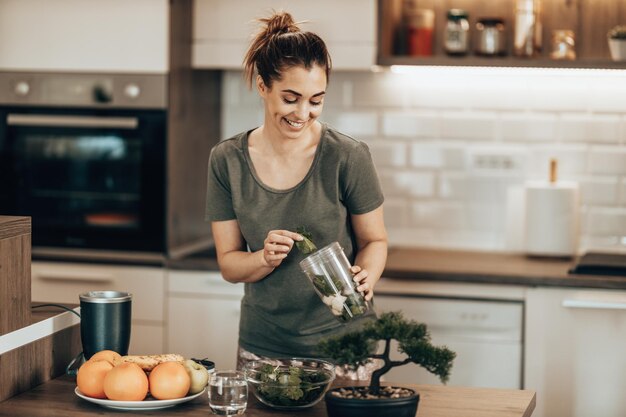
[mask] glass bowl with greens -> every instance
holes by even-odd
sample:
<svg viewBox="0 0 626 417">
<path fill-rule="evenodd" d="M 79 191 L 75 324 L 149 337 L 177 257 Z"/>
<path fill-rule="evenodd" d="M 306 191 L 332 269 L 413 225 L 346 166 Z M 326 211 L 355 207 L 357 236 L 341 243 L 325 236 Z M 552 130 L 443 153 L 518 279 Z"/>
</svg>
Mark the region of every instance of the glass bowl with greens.
<svg viewBox="0 0 626 417">
<path fill-rule="evenodd" d="M 322 301 L 330 310 L 337 320 L 344 323 L 348 322 L 355 318 L 364 315 L 369 309 L 369 304 L 364 298 L 362 294 L 356 291 L 356 284 L 353 280 L 350 263 L 338 242 L 334 242 L 313 252 L 300 262 L 300 266 L 311 282 Z"/>
<path fill-rule="evenodd" d="M 277 359 L 253 361 L 246 364 L 244 370 L 249 387 L 257 399 L 267 406 L 277 409 L 299 409 L 311 407 L 321 400 L 335 378 L 335 369 L 332 363 L 317 359 L 299 358 Z"/>
</svg>

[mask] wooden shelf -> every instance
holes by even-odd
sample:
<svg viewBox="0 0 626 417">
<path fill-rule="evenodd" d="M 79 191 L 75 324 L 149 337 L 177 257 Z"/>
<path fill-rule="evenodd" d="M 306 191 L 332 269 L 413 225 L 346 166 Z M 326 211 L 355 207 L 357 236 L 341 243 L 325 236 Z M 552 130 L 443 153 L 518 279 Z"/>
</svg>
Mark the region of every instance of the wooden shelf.
<svg viewBox="0 0 626 417">
<path fill-rule="evenodd" d="M 395 55 L 398 30 L 403 25 L 402 8 L 403 0 L 378 0 L 378 29 L 377 64 L 385 66 L 394 65 L 405 65 L 462 66 L 571 68 L 626 69 L 626 62 L 611 61 L 606 35 L 609 29 L 626 21 L 626 8 L 623 4 L 623 0 L 604 0 L 600 3 L 596 0 L 556 1 L 543 0 L 541 14 L 543 45 L 541 57 L 536 58 L 523 58 L 512 56 L 512 42 L 514 31 L 514 10 L 515 0 L 503 0 L 496 2 L 492 0 L 417 0 L 419 7 L 435 10 L 435 27 L 432 57 L 418 57 Z M 445 54 L 443 46 L 443 33 L 446 23 L 446 11 L 451 8 L 460 8 L 468 11 L 470 24 L 470 44 L 475 34 L 475 22 L 482 16 L 497 16 L 504 19 L 507 42 L 507 55 L 503 57 L 482 57 L 471 54 L 461 57 L 453 57 Z M 552 30 L 569 29 L 574 31 L 578 59 L 571 61 L 549 59 Z"/>
<path fill-rule="evenodd" d="M 421 57 L 401 56 L 394 56 L 378 57 L 377 62 L 381 66 L 402 65 L 425 66 L 457 66 L 480 67 L 510 67 L 563 68 L 596 69 L 626 69 L 626 61 L 619 62 L 605 59 L 584 59 L 568 61 L 566 60 L 555 60 L 544 58 L 529 59 L 507 56 L 509 57 L 484 57 L 472 55 L 458 57 L 444 56 Z"/>
</svg>

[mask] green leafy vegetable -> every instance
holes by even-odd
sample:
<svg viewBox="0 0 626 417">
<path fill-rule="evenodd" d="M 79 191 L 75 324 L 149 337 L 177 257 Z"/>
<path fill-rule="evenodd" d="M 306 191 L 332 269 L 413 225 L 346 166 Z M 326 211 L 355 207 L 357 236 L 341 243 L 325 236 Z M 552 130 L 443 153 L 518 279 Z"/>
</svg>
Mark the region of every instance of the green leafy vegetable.
<svg viewBox="0 0 626 417">
<path fill-rule="evenodd" d="M 324 391 L 325 385 L 318 383 L 323 382 L 328 382 L 328 375 L 321 371 L 311 371 L 291 365 L 288 369 L 281 368 L 270 364 L 266 364 L 258 369 L 258 380 L 262 382 L 257 386 L 257 392 L 267 403 L 282 406 L 299 406 L 308 404 L 315 400 Z"/>
<path fill-rule="evenodd" d="M 312 239 L 312 234 L 306 230 L 306 227 L 298 227 L 296 230 L 297 233 L 303 236 L 304 240 L 295 242 L 297 249 L 304 255 L 308 255 L 318 250 Z"/>
</svg>

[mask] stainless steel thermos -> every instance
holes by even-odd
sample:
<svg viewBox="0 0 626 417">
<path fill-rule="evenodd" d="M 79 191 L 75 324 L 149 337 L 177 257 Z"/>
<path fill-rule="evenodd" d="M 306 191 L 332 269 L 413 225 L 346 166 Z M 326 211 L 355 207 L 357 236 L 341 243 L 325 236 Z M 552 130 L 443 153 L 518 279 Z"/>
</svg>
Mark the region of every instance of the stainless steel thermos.
<svg viewBox="0 0 626 417">
<path fill-rule="evenodd" d="M 89 359 L 92 355 L 101 350 L 112 350 L 122 355 L 128 354 L 131 328 L 131 310 L 132 297 L 130 293 L 113 291 L 91 291 L 79 295 L 81 310 L 81 339 L 85 360 Z"/>
</svg>

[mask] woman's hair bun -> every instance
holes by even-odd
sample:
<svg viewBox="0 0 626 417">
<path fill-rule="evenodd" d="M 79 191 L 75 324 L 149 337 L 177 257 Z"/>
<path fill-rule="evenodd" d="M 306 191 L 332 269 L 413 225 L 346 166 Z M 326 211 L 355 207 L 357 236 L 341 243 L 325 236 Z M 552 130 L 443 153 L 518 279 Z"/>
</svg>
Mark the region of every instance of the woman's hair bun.
<svg viewBox="0 0 626 417">
<path fill-rule="evenodd" d="M 259 19 L 266 25 L 266 33 L 269 35 L 280 34 L 290 32 L 296 32 L 300 31 L 291 14 L 287 12 L 282 11 L 274 13 L 270 18 Z"/>
<path fill-rule="evenodd" d="M 301 31 L 291 14 L 285 11 L 273 12 L 270 16 L 256 20 L 262 25 L 259 31 L 252 40 L 243 62 L 244 66 L 244 76 L 248 86 L 252 87 L 255 71 L 260 76 L 267 87 L 271 87 L 273 81 L 280 80 L 282 71 L 290 67 L 301 66 L 309 70 L 314 65 L 318 65 L 325 70 L 328 79 L 331 67 L 331 59 L 324 42 L 317 34 L 307 31 Z"/>
</svg>

